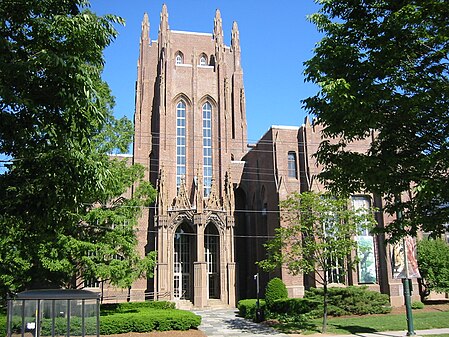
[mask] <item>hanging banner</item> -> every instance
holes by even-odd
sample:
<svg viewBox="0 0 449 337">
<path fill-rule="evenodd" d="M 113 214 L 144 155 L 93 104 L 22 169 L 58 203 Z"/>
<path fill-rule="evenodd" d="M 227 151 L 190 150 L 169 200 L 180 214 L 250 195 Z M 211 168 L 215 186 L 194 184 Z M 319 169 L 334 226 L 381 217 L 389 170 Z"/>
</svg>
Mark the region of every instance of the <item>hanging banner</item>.
<svg viewBox="0 0 449 337">
<path fill-rule="evenodd" d="M 416 253 L 416 246 L 415 241 L 412 237 L 408 236 L 401 241 L 393 245 L 391 251 L 391 258 L 392 266 L 393 278 L 397 279 L 408 278 L 420 278 Z"/>
<path fill-rule="evenodd" d="M 376 264 L 374 250 L 374 240 L 372 236 L 357 236 L 357 242 L 358 246 L 357 253 L 359 261 L 358 268 L 358 277 L 359 283 L 377 283 Z"/>
</svg>

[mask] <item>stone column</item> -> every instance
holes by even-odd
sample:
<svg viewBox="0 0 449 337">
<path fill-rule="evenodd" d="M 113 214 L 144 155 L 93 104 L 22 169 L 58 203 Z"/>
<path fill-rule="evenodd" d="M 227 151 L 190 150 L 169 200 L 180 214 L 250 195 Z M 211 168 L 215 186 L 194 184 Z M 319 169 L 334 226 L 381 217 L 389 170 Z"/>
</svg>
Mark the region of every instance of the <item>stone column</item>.
<svg viewBox="0 0 449 337">
<path fill-rule="evenodd" d="M 157 219 L 157 254 L 158 252 L 157 261 L 157 273 L 155 277 L 155 282 L 157 282 L 154 287 L 157 294 L 158 299 L 170 299 L 171 297 L 170 290 L 171 292 L 171 282 L 169 277 L 170 273 L 169 262 L 170 262 L 169 255 L 173 250 L 169 243 L 167 226 L 168 222 L 168 216 L 159 216 Z"/>
<path fill-rule="evenodd" d="M 237 306 L 236 305 L 235 301 L 236 297 L 235 288 L 236 288 L 235 283 L 236 277 L 235 273 L 236 269 L 236 264 L 235 262 L 232 262 L 228 263 L 228 286 L 229 284 L 228 291 L 228 302 L 229 306 L 233 308 Z"/>
<path fill-rule="evenodd" d="M 194 307 L 199 308 L 204 308 L 207 304 L 207 267 L 206 262 L 194 262 Z"/>
</svg>

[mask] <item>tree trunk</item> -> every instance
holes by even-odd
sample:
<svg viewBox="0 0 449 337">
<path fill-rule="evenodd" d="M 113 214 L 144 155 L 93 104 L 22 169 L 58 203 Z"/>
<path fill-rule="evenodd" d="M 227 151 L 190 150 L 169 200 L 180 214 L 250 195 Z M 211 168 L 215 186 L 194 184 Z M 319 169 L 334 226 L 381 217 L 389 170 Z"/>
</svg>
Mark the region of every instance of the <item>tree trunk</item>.
<svg viewBox="0 0 449 337">
<path fill-rule="evenodd" d="M 324 283 L 323 292 L 323 320 L 322 333 L 326 333 L 327 329 L 327 322 L 328 304 L 328 293 L 327 282 Z"/>
</svg>

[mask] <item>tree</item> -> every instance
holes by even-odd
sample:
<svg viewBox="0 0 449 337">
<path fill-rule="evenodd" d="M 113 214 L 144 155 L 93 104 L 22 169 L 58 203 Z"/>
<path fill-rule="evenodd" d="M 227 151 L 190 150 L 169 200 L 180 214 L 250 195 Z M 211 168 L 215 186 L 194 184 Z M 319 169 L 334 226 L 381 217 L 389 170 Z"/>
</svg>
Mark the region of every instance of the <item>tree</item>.
<svg viewBox="0 0 449 337">
<path fill-rule="evenodd" d="M 153 256 L 142 258 L 137 254 L 135 232 L 136 218 L 142 208 L 154 199 L 154 189 L 143 181 L 143 168 L 130 166 L 119 160 L 111 160 L 109 154 L 115 150 L 126 151 L 132 138 L 132 123 L 126 119 L 117 120 L 112 116 L 113 98 L 107 85 L 101 78 L 103 63 L 103 49 L 111 43 L 117 33 L 113 25 L 124 21 L 110 14 L 101 18 L 88 10 L 89 2 L 84 0 L 32 0 L 28 1 L 4 0 L 0 2 L 0 154 L 8 158 L 7 169 L 0 177 L 0 290 L 2 294 L 36 287 L 75 287 L 79 285 L 78 276 L 106 279 L 119 286 L 127 286 L 154 264 Z M 136 182 L 137 186 L 132 198 L 119 197 Z"/>
<path fill-rule="evenodd" d="M 338 199 L 329 194 L 320 194 L 312 192 L 292 193 L 286 200 L 281 202 L 281 212 L 285 225 L 276 230 L 275 238 L 266 243 L 268 258 L 258 263 L 264 270 L 271 270 L 283 264 L 293 276 L 301 273 L 308 274 L 319 284 L 323 286 L 324 293 L 323 304 L 323 333 L 326 333 L 328 294 L 328 285 L 333 282 L 344 283 L 344 277 L 356 264 L 358 260 L 354 253 L 356 249 L 364 249 L 357 246 L 356 237 L 362 228 L 373 228 L 375 223 L 372 213 L 364 209 L 354 210 L 348 206 L 348 199 Z"/>
<path fill-rule="evenodd" d="M 320 177 L 334 193 L 348 194 L 355 191 L 367 190 L 385 197 L 386 203 L 385 210 L 392 215 L 401 210 L 404 221 L 397 220 L 387 228 L 396 239 L 408 234 L 414 235 L 418 229 L 433 232 L 438 235 L 446 230 L 444 224 L 449 221 L 449 71 L 449 29 L 447 23 L 449 8 L 446 1 L 440 0 L 350 0 L 318 0 L 322 6 L 319 12 L 310 16 L 311 20 L 324 35 L 316 47 L 312 58 L 305 63 L 305 74 L 307 80 L 320 86 L 317 94 L 303 101 L 305 108 L 316 117 L 317 123 L 323 126 L 323 136 L 328 139 L 322 142 L 316 155 L 319 163 L 325 167 Z M 366 153 L 355 152 L 350 143 L 372 136 L 372 143 Z M 402 193 L 408 193 L 410 198 L 399 200 Z"/>
<path fill-rule="evenodd" d="M 424 239 L 419 241 L 417 247 L 418 259 L 421 275 L 427 291 L 449 292 L 449 246 L 443 239 L 437 238 L 439 239 Z"/>
</svg>

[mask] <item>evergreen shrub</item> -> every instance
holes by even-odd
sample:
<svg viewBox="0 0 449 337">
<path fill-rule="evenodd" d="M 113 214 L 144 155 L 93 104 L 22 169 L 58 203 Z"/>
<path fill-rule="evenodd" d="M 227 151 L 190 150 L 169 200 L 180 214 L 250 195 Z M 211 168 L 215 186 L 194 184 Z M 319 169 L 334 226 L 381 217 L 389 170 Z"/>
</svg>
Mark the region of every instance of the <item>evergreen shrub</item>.
<svg viewBox="0 0 449 337">
<path fill-rule="evenodd" d="M 389 313 L 391 310 L 388 295 L 373 291 L 368 290 L 366 286 L 349 286 L 347 287 L 332 287 L 328 289 L 328 314 L 333 316 L 350 315 L 380 314 Z M 323 306 L 323 296 L 324 292 L 322 288 L 312 288 L 305 292 L 304 298 L 316 303 L 319 306 L 313 310 L 313 314 L 317 316 L 322 316 Z"/>
<path fill-rule="evenodd" d="M 275 300 L 286 298 L 288 298 L 288 294 L 286 286 L 280 278 L 273 278 L 273 279 L 269 281 L 266 287 L 265 294 L 265 300 L 267 307 L 271 307 Z"/>
</svg>

